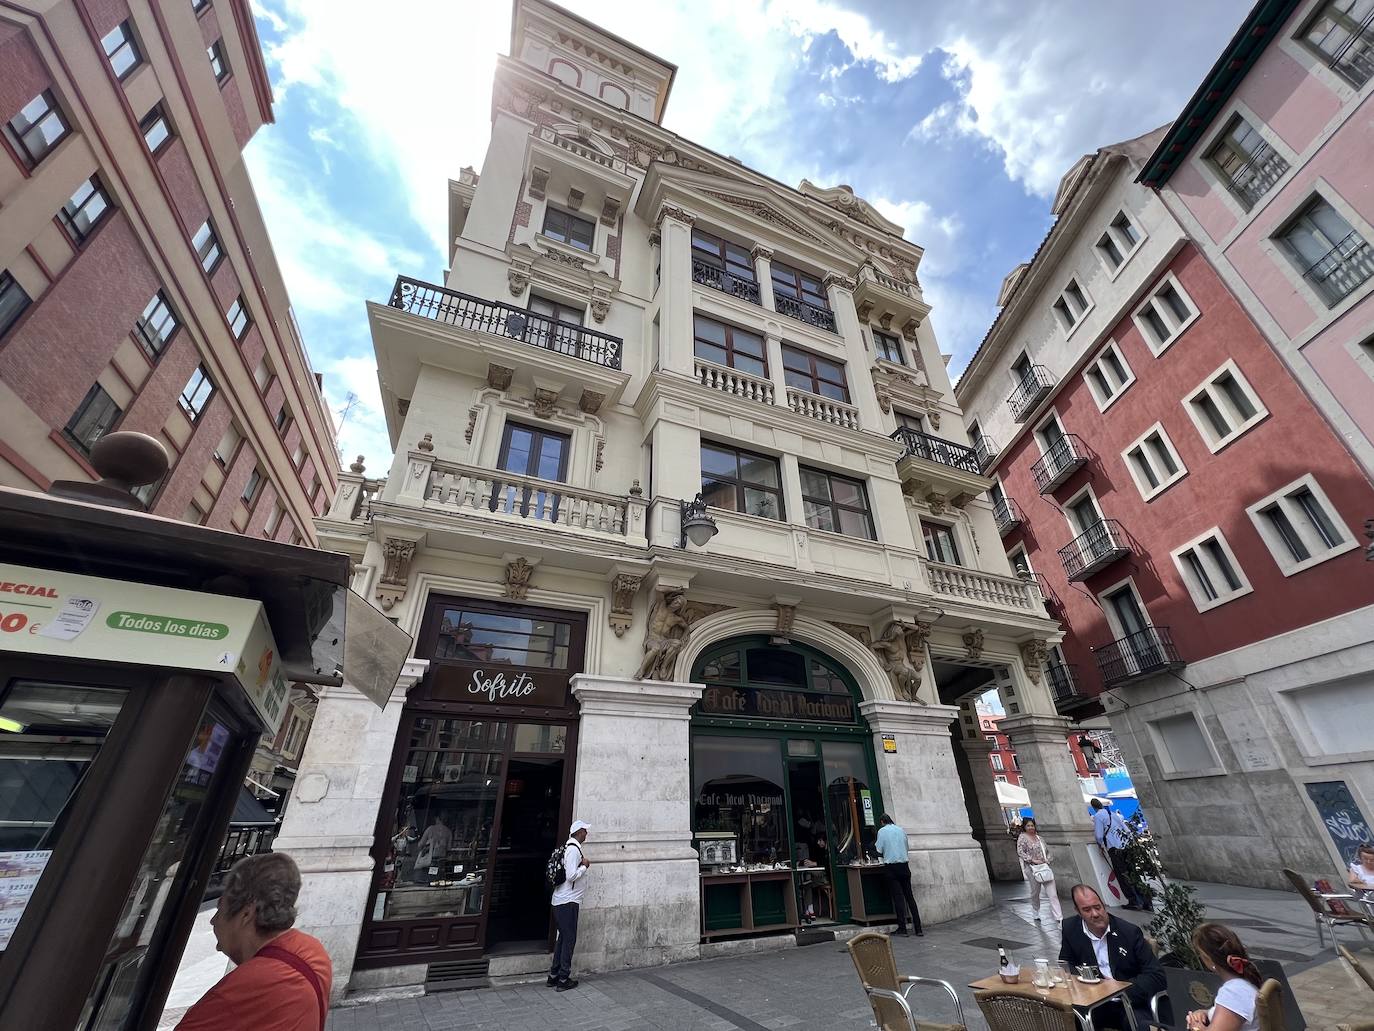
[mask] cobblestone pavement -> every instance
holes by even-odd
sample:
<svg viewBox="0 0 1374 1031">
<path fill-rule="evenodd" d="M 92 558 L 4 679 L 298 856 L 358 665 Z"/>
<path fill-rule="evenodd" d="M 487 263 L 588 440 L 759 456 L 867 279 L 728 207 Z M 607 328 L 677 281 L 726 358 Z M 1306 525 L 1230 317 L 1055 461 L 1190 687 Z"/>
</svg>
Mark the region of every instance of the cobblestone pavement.
<svg viewBox="0 0 1374 1031">
<path fill-rule="evenodd" d="M 587 977 L 576 991 L 556 993 L 539 984 L 432 995 L 342 1007 L 331 1012 L 328 1031 L 440 1031 L 447 1028 L 469 1031 L 741 1031 L 836 1031 L 872 1028 L 871 1014 L 850 959 L 841 943 L 825 944 Z M 959 991 L 969 1029 L 986 1029 L 966 984 L 995 970 L 995 946 L 1000 941 L 1022 961 L 1058 953 L 1058 927 L 1033 923 L 1024 885 L 998 885 L 998 905 L 984 913 L 927 928 L 926 937 L 894 939 L 899 970 L 949 980 Z M 1211 918 L 1231 923 L 1257 955 L 1282 960 L 1291 978 L 1319 967 L 1328 973 L 1308 978 L 1315 986 L 1343 976 L 1330 948 L 1320 951 L 1306 905 L 1292 893 L 1199 884 Z M 917 996 L 923 1018 L 948 1022 L 954 1019 L 948 998 L 937 989 Z M 1330 1024 L 1308 1013 L 1309 1028 Z M 1305 1012 L 1311 1007 L 1299 989 Z M 1117 911 L 1140 922 L 1139 915 Z"/>
</svg>

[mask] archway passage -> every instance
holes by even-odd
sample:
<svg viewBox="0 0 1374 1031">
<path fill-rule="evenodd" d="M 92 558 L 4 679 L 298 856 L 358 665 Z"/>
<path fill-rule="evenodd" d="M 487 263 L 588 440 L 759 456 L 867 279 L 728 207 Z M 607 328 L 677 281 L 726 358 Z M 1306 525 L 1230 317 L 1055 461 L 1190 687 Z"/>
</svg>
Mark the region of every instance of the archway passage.
<svg viewBox="0 0 1374 1031">
<path fill-rule="evenodd" d="M 818 649 L 795 643 L 778 643 L 766 636 L 746 636 L 719 642 L 704 651 L 693 666 L 692 680 L 707 685 L 692 715 L 693 834 L 701 859 L 704 938 L 784 930 L 807 923 L 891 918 L 890 902 L 882 885 L 874 844 L 881 805 L 871 734 L 859 710 L 861 695 L 855 679 L 841 663 Z"/>
</svg>

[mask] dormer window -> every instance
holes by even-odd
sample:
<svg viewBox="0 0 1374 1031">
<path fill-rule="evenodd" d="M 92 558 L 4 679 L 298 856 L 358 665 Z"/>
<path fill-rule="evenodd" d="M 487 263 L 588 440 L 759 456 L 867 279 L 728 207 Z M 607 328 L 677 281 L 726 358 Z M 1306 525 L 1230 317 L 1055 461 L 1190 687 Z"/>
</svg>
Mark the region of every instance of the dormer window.
<svg viewBox="0 0 1374 1031">
<path fill-rule="evenodd" d="M 552 239 L 589 252 L 593 250 L 595 241 L 595 223 L 589 220 L 560 209 L 550 206 L 546 208 L 542 232 L 546 236 Z"/>
</svg>

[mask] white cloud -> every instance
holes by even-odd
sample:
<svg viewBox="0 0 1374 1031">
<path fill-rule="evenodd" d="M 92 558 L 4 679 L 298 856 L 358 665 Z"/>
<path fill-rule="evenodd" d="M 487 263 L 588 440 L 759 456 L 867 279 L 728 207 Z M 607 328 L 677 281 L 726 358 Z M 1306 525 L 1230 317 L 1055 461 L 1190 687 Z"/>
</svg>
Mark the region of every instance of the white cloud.
<svg viewBox="0 0 1374 1031">
<path fill-rule="evenodd" d="M 383 413 L 375 360 L 369 350 L 368 354 L 348 355 L 329 362 L 324 369 L 326 396 L 338 426 L 338 439 L 345 467 L 358 455 L 363 456 L 371 476 L 383 476 L 390 467 L 392 451 Z M 350 405 L 350 393 L 357 400 Z"/>
</svg>

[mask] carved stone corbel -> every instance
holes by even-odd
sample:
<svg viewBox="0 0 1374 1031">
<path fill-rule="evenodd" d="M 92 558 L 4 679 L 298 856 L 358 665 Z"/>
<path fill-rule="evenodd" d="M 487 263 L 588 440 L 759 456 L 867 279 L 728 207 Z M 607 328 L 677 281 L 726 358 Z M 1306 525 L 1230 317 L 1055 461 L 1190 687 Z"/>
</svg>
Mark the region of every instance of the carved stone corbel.
<svg viewBox="0 0 1374 1031">
<path fill-rule="evenodd" d="M 884 331 L 890 331 L 893 318 L 892 313 L 888 312 L 882 315 L 879 320 L 879 324 Z"/>
<path fill-rule="evenodd" d="M 415 554 L 418 542 L 414 540 L 388 538 L 383 541 L 383 569 L 376 588 L 375 595 L 384 611 L 389 611 L 404 597 L 407 590 L 410 567 Z"/>
<path fill-rule="evenodd" d="M 650 246 L 653 247 L 661 247 L 661 233 L 658 227 L 656 227 L 649 232 L 647 240 Z"/>
<path fill-rule="evenodd" d="M 980 659 L 984 644 L 984 631 L 980 628 L 971 628 L 962 635 L 962 641 L 965 647 L 968 658 L 974 660 Z"/>
<path fill-rule="evenodd" d="M 613 228 L 617 224 L 620 202 L 620 198 L 608 196 L 604 199 L 599 221 L 603 224 Z"/>
<path fill-rule="evenodd" d="M 604 288 L 593 286 L 590 298 L 590 308 L 593 319 L 597 323 L 603 323 L 609 313 L 611 300 L 609 291 Z"/>
<path fill-rule="evenodd" d="M 946 494 L 935 491 L 931 491 L 926 495 L 925 502 L 932 514 L 939 516 L 944 514 L 946 509 L 947 499 Z"/>
<path fill-rule="evenodd" d="M 579 211 L 585 197 L 583 191 L 574 188 L 570 188 L 567 198 L 567 206 L 573 211 Z"/>
<path fill-rule="evenodd" d="M 881 409 L 885 414 L 891 411 L 893 396 L 887 384 L 881 380 L 875 379 L 874 382 L 875 396 Z"/>
<path fill-rule="evenodd" d="M 789 638 L 795 621 L 798 606 L 794 604 L 788 604 L 781 602 L 774 602 L 773 607 L 777 615 L 777 622 L 775 630 L 775 635 L 782 638 Z"/>
<path fill-rule="evenodd" d="M 927 415 L 932 427 L 938 431 L 941 425 L 941 413 L 936 410 L 932 409 L 928 411 Z"/>
<path fill-rule="evenodd" d="M 596 414 L 605 400 L 605 393 L 584 389 L 579 399 L 578 406 L 580 410 L 588 414 Z"/>
<path fill-rule="evenodd" d="M 534 566 L 523 557 L 518 557 L 506 564 L 504 577 L 505 589 L 504 593 L 507 598 L 514 600 L 525 600 L 529 587 L 529 582 Z"/>
<path fill-rule="evenodd" d="M 917 341 L 917 331 L 921 325 L 920 321 L 914 318 L 910 318 L 901 328 L 901 335 L 908 341 L 914 343 Z"/>
<path fill-rule="evenodd" d="M 857 288 L 857 282 L 852 278 L 831 272 L 825 275 L 822 280 L 822 284 L 827 290 L 831 287 L 834 286 L 847 291 L 852 292 Z"/>
<path fill-rule="evenodd" d="M 1021 644 L 1020 653 L 1028 676 L 1033 684 L 1037 685 L 1041 682 L 1043 671 L 1043 665 L 1048 655 L 1048 645 L 1046 641 L 1039 639 L 1031 639 Z"/>
<path fill-rule="evenodd" d="M 505 391 L 509 389 L 514 373 L 514 369 L 493 363 L 489 363 L 486 380 L 489 387 L 496 390 Z"/>
<path fill-rule="evenodd" d="M 869 323 L 874 307 L 872 300 L 865 300 L 857 305 L 856 310 L 857 315 L 861 323 Z"/>
<path fill-rule="evenodd" d="M 756 245 L 751 249 L 750 254 L 751 260 L 756 262 L 761 258 L 771 262 L 774 254 L 773 250 L 767 247 L 760 245 Z"/>
<path fill-rule="evenodd" d="M 633 619 L 633 601 L 644 580 L 643 576 L 619 572 L 611 581 L 612 604 L 608 619 L 610 625 L 617 637 L 622 637 L 631 628 Z"/>
<path fill-rule="evenodd" d="M 695 217 L 684 209 L 676 205 L 664 204 L 660 208 L 655 219 L 655 225 L 661 232 L 664 219 L 669 218 L 683 223 L 689 227 L 693 226 L 695 222 Z"/>
<path fill-rule="evenodd" d="M 531 171 L 528 193 L 535 199 L 544 199 L 546 195 L 547 184 L 551 174 L 551 170 L 538 167 L 534 167 Z"/>
<path fill-rule="evenodd" d="M 508 285 L 509 292 L 513 296 L 520 296 L 528 286 L 531 280 L 531 271 L 529 267 L 512 263 L 507 267 Z"/>
<path fill-rule="evenodd" d="M 538 418 L 550 419 L 555 416 L 560 395 L 558 390 L 548 388 L 536 387 L 533 392 L 532 403 L 534 413 Z"/>
</svg>

